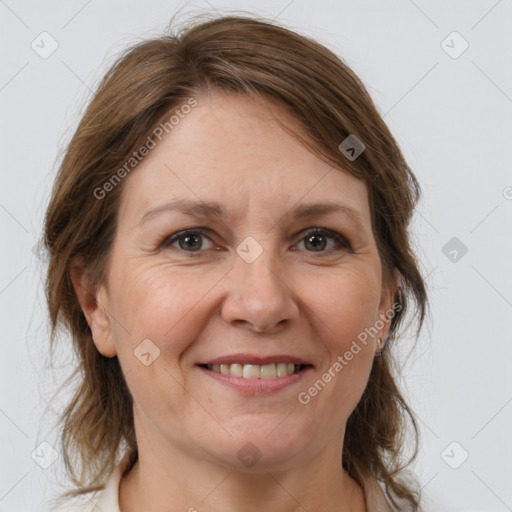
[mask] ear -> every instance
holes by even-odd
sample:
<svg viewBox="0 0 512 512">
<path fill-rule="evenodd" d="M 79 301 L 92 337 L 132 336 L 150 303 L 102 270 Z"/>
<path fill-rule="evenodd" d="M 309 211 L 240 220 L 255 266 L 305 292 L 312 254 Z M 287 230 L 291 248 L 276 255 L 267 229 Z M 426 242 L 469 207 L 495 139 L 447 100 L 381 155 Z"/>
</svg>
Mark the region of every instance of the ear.
<svg viewBox="0 0 512 512">
<path fill-rule="evenodd" d="M 107 301 L 107 296 L 106 291 L 103 286 L 96 292 L 92 290 L 92 286 L 81 260 L 77 259 L 71 264 L 70 271 L 70 275 L 73 286 L 79 302 L 91 330 L 94 343 L 98 351 L 103 355 L 107 357 L 113 357 L 117 354 L 111 328 L 110 316 L 105 308 Z"/>
<path fill-rule="evenodd" d="M 393 271 L 392 276 L 385 281 L 382 288 L 381 299 L 378 311 L 378 320 L 382 320 L 384 322 L 384 326 L 380 331 L 379 336 L 384 341 L 388 336 L 391 324 L 391 321 L 395 314 L 394 303 L 394 298 L 402 279 L 402 275 L 396 267 Z"/>
</svg>

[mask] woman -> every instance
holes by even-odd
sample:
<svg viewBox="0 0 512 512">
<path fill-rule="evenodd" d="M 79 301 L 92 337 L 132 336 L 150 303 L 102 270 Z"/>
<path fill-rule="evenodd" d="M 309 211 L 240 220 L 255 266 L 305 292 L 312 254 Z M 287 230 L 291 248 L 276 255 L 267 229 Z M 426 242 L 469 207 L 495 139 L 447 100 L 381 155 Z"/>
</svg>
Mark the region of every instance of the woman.
<svg viewBox="0 0 512 512">
<path fill-rule="evenodd" d="M 309 510 L 371 512 L 420 509 L 416 482 L 402 471 L 417 452 L 417 430 L 413 415 L 395 385 L 388 339 L 396 339 L 406 309 L 412 305 L 420 327 L 426 304 L 426 290 L 406 233 L 419 192 L 418 183 L 360 81 L 336 56 L 320 44 L 264 20 L 231 16 L 194 24 L 180 33 L 142 42 L 127 51 L 107 73 L 83 117 L 62 161 L 47 213 L 44 235 L 50 258 L 46 287 L 53 332 L 61 322 L 70 331 L 79 362 L 80 385 L 63 415 L 62 443 L 66 466 L 76 488 L 62 497 L 89 497 L 75 510 L 112 512 L 155 511 Z M 403 452 L 407 426 L 416 444 L 410 457 Z"/>
</svg>

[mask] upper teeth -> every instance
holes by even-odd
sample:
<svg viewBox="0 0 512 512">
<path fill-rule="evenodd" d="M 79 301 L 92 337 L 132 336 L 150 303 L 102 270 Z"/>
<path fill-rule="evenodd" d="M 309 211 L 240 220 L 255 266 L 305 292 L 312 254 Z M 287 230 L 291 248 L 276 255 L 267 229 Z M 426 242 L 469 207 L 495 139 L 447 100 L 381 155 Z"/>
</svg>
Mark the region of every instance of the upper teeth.
<svg viewBox="0 0 512 512">
<path fill-rule="evenodd" d="M 282 377 L 293 374 L 301 366 L 297 366 L 292 363 L 273 363 L 264 365 L 246 364 L 235 363 L 233 364 L 219 364 L 207 365 L 208 369 L 217 373 L 221 373 L 225 375 L 230 375 L 234 377 L 240 377 L 252 379 L 256 379 L 260 378 L 265 379 L 272 379 L 278 377 Z"/>
</svg>

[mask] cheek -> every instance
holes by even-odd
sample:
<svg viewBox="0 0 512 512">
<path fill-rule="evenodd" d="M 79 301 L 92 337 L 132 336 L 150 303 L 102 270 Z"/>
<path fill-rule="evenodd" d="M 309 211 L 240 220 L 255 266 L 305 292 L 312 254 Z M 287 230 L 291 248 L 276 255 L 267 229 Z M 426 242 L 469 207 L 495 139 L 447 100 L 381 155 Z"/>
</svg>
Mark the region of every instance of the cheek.
<svg viewBox="0 0 512 512">
<path fill-rule="evenodd" d="M 320 279 L 312 279 L 303 290 L 304 297 L 308 297 L 308 306 L 316 317 L 315 323 L 325 326 L 322 332 L 326 333 L 325 342 L 330 352 L 334 351 L 338 354 L 345 352 L 357 337 L 375 322 L 380 301 L 379 275 L 372 266 L 359 269 L 344 269 Z"/>
<path fill-rule="evenodd" d="M 119 286 L 117 290 L 116 317 L 113 323 L 114 336 L 119 359 L 129 388 L 139 413 L 158 423 L 165 422 L 169 414 L 178 417 L 181 411 L 187 404 L 189 397 L 184 390 L 185 380 L 180 363 L 182 355 L 192 341 L 200 336 L 201 324 L 198 320 L 198 312 L 204 311 L 204 297 L 210 287 L 207 280 L 197 279 L 184 279 L 171 272 L 156 267 L 136 271 L 117 274 L 118 283 L 130 283 L 125 286 Z"/>
<path fill-rule="evenodd" d="M 322 345 L 328 356 L 322 364 L 320 381 L 316 386 L 318 393 L 323 395 L 323 400 L 333 401 L 340 406 L 331 410 L 333 418 L 346 417 L 356 405 L 365 389 L 374 358 L 374 340 L 369 334 L 375 322 L 380 300 L 380 287 L 376 285 L 379 276 L 370 268 L 365 271 L 346 273 L 322 282 L 318 282 L 310 303 L 315 321 L 321 335 Z M 324 393 L 324 388 L 329 390 Z"/>
<path fill-rule="evenodd" d="M 362 289 L 357 290 L 346 290 L 338 295 L 337 299 L 331 308 L 329 325 L 333 325 L 331 329 L 336 336 L 335 340 L 332 335 L 330 346 L 336 349 L 338 353 L 343 353 L 350 348 L 352 342 L 364 337 L 364 333 L 367 333 L 375 321 L 379 301 L 377 297 L 366 292 Z M 367 339 L 368 343 L 373 340 Z"/>
<path fill-rule="evenodd" d="M 139 368 L 144 365 L 135 357 L 140 352 L 158 355 L 153 366 L 166 367 L 181 383 L 183 379 L 180 364 L 182 355 L 193 342 L 200 337 L 205 324 L 214 312 L 213 305 L 208 299 L 208 293 L 219 279 L 217 275 L 208 274 L 183 276 L 183 270 L 166 267 L 142 265 L 142 267 L 124 270 L 119 266 L 112 282 L 122 283 L 117 288 L 115 318 L 112 324 L 117 351 L 123 368 L 128 372 L 133 367 Z M 143 351 L 144 343 L 150 348 Z"/>
</svg>

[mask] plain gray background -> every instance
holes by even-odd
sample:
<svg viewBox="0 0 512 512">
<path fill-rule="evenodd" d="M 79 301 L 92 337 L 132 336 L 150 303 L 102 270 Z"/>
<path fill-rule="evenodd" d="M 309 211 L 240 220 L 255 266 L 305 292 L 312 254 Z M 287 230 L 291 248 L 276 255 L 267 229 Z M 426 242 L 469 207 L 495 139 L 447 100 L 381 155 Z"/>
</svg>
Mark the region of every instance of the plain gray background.
<svg viewBox="0 0 512 512">
<path fill-rule="evenodd" d="M 53 420 L 62 409 L 67 396 L 52 396 L 72 367 L 71 355 L 62 349 L 55 374 L 48 370 L 48 331 L 43 290 L 44 260 L 34 247 L 40 238 L 43 218 L 59 156 L 69 140 L 92 91 L 116 55 L 129 44 L 160 33 L 180 6 L 188 13 L 242 9 L 273 18 L 288 27 L 315 38 L 339 54 L 363 80 L 422 185 L 423 197 L 412 227 L 416 246 L 429 288 L 432 310 L 416 350 L 409 355 L 412 338 L 405 342 L 403 389 L 418 416 L 423 441 L 416 469 L 432 511 L 512 511 L 512 388 L 511 367 L 512 274 L 511 270 L 512 172 L 512 1 L 375 0 L 358 2 L 318 0 L 175 2 L 171 0 L 109 0 L 37 1 L 0 0 L 1 66 L 0 70 L 1 146 L 0 230 L 1 234 L 0 305 L 2 336 L 0 416 L 0 512 L 41 511 L 43 500 L 56 496 L 62 468 Z M 48 56 L 53 44 L 59 47 Z"/>
</svg>

